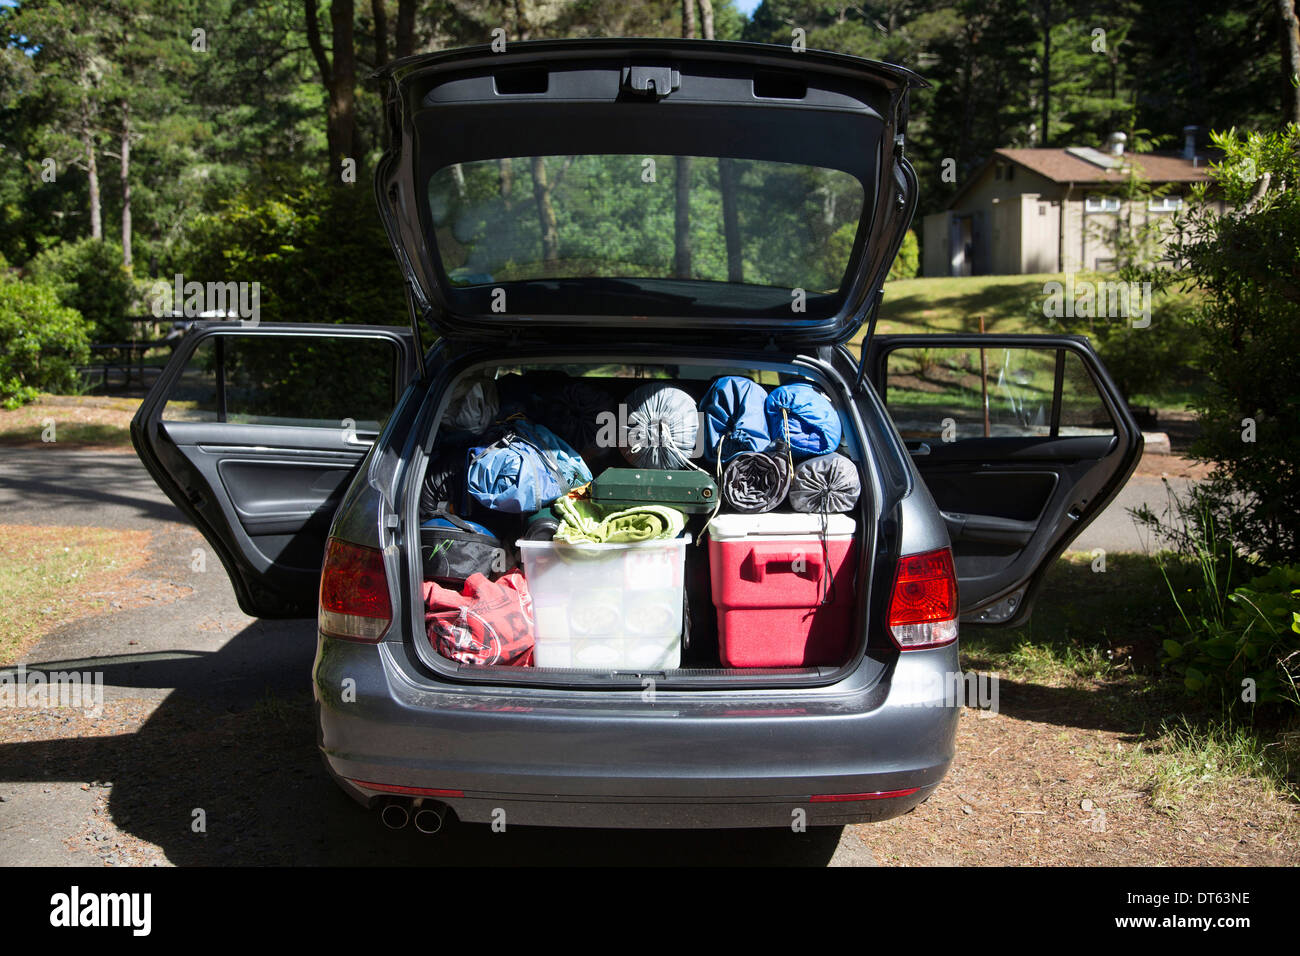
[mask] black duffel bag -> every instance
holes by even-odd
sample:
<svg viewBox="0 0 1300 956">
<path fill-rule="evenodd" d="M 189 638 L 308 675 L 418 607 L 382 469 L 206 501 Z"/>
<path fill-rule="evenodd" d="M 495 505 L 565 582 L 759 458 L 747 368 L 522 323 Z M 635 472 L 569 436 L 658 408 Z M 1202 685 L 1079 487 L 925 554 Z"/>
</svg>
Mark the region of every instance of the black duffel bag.
<svg viewBox="0 0 1300 956">
<path fill-rule="evenodd" d="M 492 580 L 515 567 L 519 561 L 514 548 L 483 525 L 442 511 L 422 524 L 420 528 L 420 552 L 424 579 L 447 583 L 459 584 L 475 573 L 482 573 Z"/>
</svg>

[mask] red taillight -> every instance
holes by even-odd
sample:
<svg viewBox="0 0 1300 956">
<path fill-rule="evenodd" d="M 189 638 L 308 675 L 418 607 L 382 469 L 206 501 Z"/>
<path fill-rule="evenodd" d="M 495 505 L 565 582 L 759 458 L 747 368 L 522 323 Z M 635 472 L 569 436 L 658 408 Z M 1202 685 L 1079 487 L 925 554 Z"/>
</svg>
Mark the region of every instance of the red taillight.
<svg viewBox="0 0 1300 956">
<path fill-rule="evenodd" d="M 331 637 L 364 642 L 378 642 L 390 624 L 392 616 L 382 554 L 379 550 L 357 545 L 335 538 L 329 538 L 321 578 L 318 622 L 321 633 Z"/>
<path fill-rule="evenodd" d="M 905 789 L 862 793 L 836 794 L 820 794 L 811 796 L 809 801 L 814 803 L 829 802 L 853 802 L 882 799 L 892 799 L 912 795 L 918 791 L 919 787 Z"/>
<path fill-rule="evenodd" d="M 958 609 L 956 578 L 950 549 L 944 549 L 904 556 L 899 560 L 890 601 L 888 625 L 895 643 L 902 649 L 913 649 L 943 645 L 956 640 L 958 633 L 957 619 Z"/>
<path fill-rule="evenodd" d="M 413 796 L 448 797 L 463 797 L 464 793 L 460 790 L 423 788 L 358 780 L 349 778 L 351 782 L 363 788 L 383 792 Z"/>
</svg>

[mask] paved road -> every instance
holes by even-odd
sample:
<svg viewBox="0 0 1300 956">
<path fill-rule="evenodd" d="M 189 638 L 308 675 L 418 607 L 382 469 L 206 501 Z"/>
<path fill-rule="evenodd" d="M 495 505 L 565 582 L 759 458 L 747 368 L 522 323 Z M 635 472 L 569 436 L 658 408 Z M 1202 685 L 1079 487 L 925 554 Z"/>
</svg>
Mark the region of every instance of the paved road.
<svg viewBox="0 0 1300 956">
<path fill-rule="evenodd" d="M 109 703 L 145 700 L 146 721 L 131 733 L 0 744 L 0 862 L 54 864 L 71 862 L 64 841 L 79 839 L 95 809 L 96 786 L 112 781 L 107 809 L 117 827 L 156 847 L 173 863 L 278 862 L 327 863 L 552 862 L 775 862 L 820 865 L 872 865 L 868 827 L 807 833 L 721 831 L 683 834 L 515 829 L 507 838 L 482 827 L 460 827 L 436 838 L 387 831 L 328 782 L 316 755 L 310 720 L 308 678 L 314 643 L 313 622 L 262 622 L 240 613 L 225 574 L 211 554 L 204 574 L 191 571 L 191 555 L 204 542 L 162 495 L 131 453 L 0 448 L 0 523 L 98 526 L 150 530 L 152 556 L 138 576 L 169 598 L 75 622 L 47 634 L 24 658 L 31 669 L 103 671 Z M 1159 479 L 1142 478 L 1135 481 L 1074 547 L 1120 550 L 1143 546 L 1124 510 L 1144 500 L 1164 501 Z M 239 837 L 196 841 L 188 824 L 191 808 L 202 806 L 213 821 L 233 821 Z M 289 701 L 283 720 L 261 719 L 271 700 Z"/>
</svg>

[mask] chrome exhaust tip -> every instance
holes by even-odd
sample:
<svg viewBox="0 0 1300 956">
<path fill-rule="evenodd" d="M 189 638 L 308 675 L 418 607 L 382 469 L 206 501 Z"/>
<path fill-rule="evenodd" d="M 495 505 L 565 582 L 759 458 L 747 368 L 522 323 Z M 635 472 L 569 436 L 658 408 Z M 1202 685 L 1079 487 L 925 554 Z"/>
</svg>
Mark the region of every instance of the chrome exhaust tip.
<svg viewBox="0 0 1300 956">
<path fill-rule="evenodd" d="M 385 805 L 380 813 L 380 818 L 384 825 L 392 830 L 400 830 L 407 826 L 410 820 L 410 815 L 408 809 L 403 803 L 394 801 Z"/>
<path fill-rule="evenodd" d="M 444 815 L 440 808 L 432 807 L 424 807 L 417 812 L 414 817 L 414 824 L 417 830 L 425 834 L 435 834 L 443 827 Z"/>
</svg>

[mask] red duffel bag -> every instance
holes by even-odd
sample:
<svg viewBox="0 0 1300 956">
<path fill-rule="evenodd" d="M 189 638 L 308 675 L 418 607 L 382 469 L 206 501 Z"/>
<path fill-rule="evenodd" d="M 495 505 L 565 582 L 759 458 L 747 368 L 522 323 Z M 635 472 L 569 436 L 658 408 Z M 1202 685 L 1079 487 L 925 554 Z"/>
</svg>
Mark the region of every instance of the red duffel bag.
<svg viewBox="0 0 1300 956">
<path fill-rule="evenodd" d="M 426 614 L 427 635 L 433 646 L 442 656 L 462 663 L 483 665 L 492 664 L 531 666 L 534 637 L 532 602 L 523 572 L 515 570 L 492 582 L 482 573 L 471 574 L 460 593 L 427 580 L 423 586 Z"/>
</svg>

